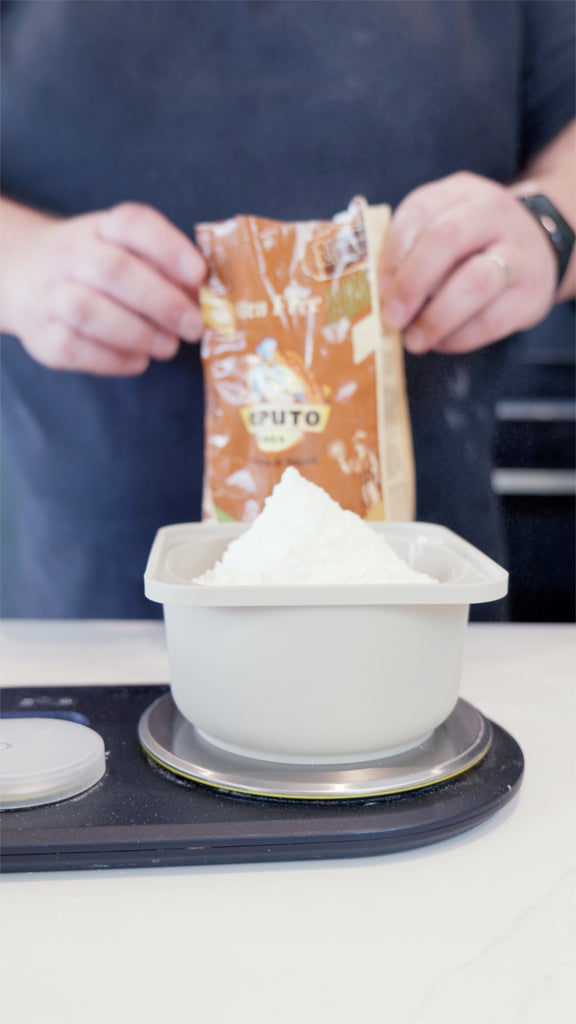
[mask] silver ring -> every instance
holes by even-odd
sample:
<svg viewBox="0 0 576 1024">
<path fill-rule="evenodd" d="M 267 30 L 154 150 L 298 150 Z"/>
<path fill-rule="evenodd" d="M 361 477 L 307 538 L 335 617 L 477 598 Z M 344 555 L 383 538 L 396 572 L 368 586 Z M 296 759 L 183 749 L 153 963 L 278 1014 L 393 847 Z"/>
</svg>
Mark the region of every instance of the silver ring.
<svg viewBox="0 0 576 1024">
<path fill-rule="evenodd" d="M 509 265 L 504 257 L 494 252 L 486 252 L 485 255 L 503 271 L 505 276 L 505 286 L 509 285 L 511 278 L 511 273 Z"/>
</svg>

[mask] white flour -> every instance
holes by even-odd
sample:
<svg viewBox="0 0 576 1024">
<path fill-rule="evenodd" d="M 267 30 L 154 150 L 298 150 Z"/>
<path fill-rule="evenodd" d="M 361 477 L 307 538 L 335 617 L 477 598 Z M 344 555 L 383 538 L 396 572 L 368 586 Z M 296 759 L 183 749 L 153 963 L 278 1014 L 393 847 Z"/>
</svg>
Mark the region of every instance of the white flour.
<svg viewBox="0 0 576 1024">
<path fill-rule="evenodd" d="M 288 467 L 266 502 L 264 508 L 246 532 L 230 543 L 219 562 L 209 571 L 195 579 L 195 583 L 217 585 L 384 583 L 437 583 L 434 579 L 411 569 L 373 529 L 354 513 L 343 509 L 321 488 L 303 478 L 295 468 Z"/>
</svg>

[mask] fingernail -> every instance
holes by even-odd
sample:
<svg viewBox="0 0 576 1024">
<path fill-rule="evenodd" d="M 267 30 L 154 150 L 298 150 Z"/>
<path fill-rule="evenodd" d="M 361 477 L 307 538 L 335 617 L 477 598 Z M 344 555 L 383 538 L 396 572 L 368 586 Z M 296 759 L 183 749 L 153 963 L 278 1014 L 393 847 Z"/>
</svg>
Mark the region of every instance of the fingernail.
<svg viewBox="0 0 576 1024">
<path fill-rule="evenodd" d="M 426 346 L 426 341 L 424 333 L 418 328 L 414 327 L 404 334 L 404 345 L 407 350 L 413 354 L 418 354 L 424 351 Z"/>
<path fill-rule="evenodd" d="M 203 330 L 201 318 L 197 311 L 191 309 L 184 313 L 180 321 L 180 326 L 179 333 L 182 338 L 186 340 L 197 340 L 201 335 Z"/>
<path fill-rule="evenodd" d="M 410 225 L 405 231 L 398 248 L 398 257 L 401 262 L 411 251 L 414 247 L 420 230 L 418 222 L 417 224 Z"/>
<path fill-rule="evenodd" d="M 393 300 L 384 305 L 383 314 L 384 318 L 389 325 L 396 328 L 400 328 L 404 324 L 405 318 L 405 306 L 397 300 Z"/>
<path fill-rule="evenodd" d="M 148 368 L 150 361 L 147 357 L 136 355 L 131 356 L 127 356 L 124 361 L 123 368 L 125 373 L 131 375 L 131 374 L 136 375 L 144 373 Z"/>
<path fill-rule="evenodd" d="M 206 268 L 204 261 L 198 253 L 194 252 L 186 252 L 181 254 L 179 262 L 181 272 L 185 280 L 189 281 L 192 285 L 196 286 L 200 284 L 205 276 Z"/>
<path fill-rule="evenodd" d="M 157 359 L 166 359 L 171 358 L 175 355 L 178 348 L 178 340 L 170 335 L 160 333 L 155 335 L 152 345 L 151 355 Z"/>
</svg>

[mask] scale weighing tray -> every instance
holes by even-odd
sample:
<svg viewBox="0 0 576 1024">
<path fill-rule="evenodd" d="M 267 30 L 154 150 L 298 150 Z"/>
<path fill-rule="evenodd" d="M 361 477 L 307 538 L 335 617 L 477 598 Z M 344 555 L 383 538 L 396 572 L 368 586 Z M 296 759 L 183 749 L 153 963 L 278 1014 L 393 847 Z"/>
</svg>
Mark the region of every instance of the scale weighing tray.
<svg viewBox="0 0 576 1024">
<path fill-rule="evenodd" d="M 451 778 L 414 790 L 346 799 L 284 799 L 234 794 L 172 774 L 149 758 L 139 743 L 139 726 L 151 706 L 170 691 L 166 685 L 45 688 L 12 688 L 1 691 L 1 711 L 6 715 L 59 717 L 87 725 L 103 737 L 106 749 L 106 771 L 102 779 L 85 792 L 57 803 L 1 812 L 3 872 L 142 867 L 316 859 L 376 855 L 425 846 L 475 827 L 509 802 L 521 784 L 524 763 L 521 748 L 507 732 L 494 723 L 487 723 L 492 737 L 487 751 L 473 766 Z"/>
</svg>

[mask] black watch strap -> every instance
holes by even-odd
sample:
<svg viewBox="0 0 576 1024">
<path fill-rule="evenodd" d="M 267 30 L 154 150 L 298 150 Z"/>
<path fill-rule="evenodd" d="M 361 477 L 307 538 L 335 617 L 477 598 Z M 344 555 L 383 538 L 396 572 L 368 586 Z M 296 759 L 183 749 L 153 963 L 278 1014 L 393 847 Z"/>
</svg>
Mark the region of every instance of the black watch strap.
<svg viewBox="0 0 576 1024">
<path fill-rule="evenodd" d="M 553 248 L 558 263 L 557 287 L 559 287 L 567 268 L 575 242 L 575 233 L 551 201 L 542 194 L 518 196 L 519 200 L 536 219 L 546 234 Z"/>
</svg>

